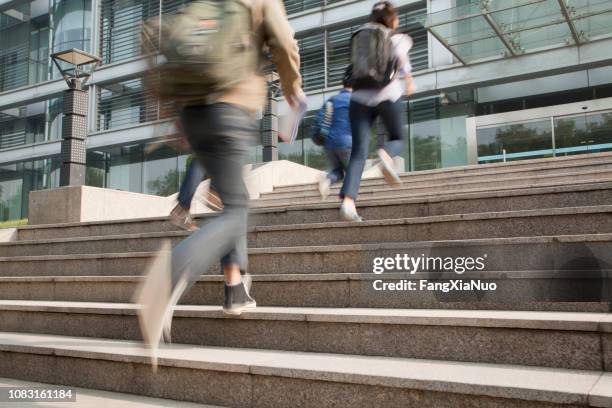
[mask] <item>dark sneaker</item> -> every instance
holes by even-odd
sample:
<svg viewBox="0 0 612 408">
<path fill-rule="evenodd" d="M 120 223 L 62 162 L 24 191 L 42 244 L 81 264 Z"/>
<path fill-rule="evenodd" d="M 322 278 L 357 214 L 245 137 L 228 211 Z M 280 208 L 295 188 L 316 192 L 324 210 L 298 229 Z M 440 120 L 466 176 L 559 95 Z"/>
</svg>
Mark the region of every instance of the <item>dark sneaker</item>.
<svg viewBox="0 0 612 408">
<path fill-rule="evenodd" d="M 170 215 L 170 222 L 174 225 L 182 229 L 189 231 L 194 231 L 199 229 L 197 225 L 193 220 L 189 211 L 185 209 L 178 203 L 171 212 Z"/>
<path fill-rule="evenodd" d="M 248 290 L 244 282 L 232 286 L 224 285 L 224 298 L 223 313 L 230 315 L 239 315 L 246 309 L 252 308 L 256 307 L 256 302 L 250 295 Z"/>
</svg>

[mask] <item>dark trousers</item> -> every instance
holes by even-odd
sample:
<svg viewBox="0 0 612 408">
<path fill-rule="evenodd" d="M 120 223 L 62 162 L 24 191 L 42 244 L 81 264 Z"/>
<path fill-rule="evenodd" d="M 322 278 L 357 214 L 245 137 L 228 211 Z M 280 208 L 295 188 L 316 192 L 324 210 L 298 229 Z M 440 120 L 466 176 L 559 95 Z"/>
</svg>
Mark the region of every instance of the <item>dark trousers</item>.
<svg viewBox="0 0 612 408">
<path fill-rule="evenodd" d="M 178 196 L 178 202 L 180 206 L 187 210 L 189 210 L 194 195 L 199 185 L 204 178 L 205 172 L 196 159 L 191 161 L 186 174 L 186 175 L 181 184 Z"/>
<path fill-rule="evenodd" d="M 330 165 L 330 170 L 327 175 L 330 180 L 331 184 L 333 184 L 343 180 L 345 175 L 348 164 L 350 159 L 351 149 L 325 149 L 326 156 Z"/>
<path fill-rule="evenodd" d="M 395 102 L 385 101 L 374 107 L 367 106 L 353 101 L 350 102 L 349 111 L 353 140 L 351 155 L 345 179 L 340 194 L 341 198 L 348 197 L 357 198 L 363 171 L 368 155 L 369 143 L 372 132 L 372 127 L 376 118 L 380 117 L 389 135 L 389 140 L 384 144 L 384 148 L 391 157 L 401 154 L 404 145 L 403 136 L 405 119 L 401 99 Z"/>
<path fill-rule="evenodd" d="M 172 254 L 172 283 L 174 287 L 182 276 L 188 280 L 188 287 L 216 261 L 221 258 L 222 266 L 237 264 L 241 270 L 246 272 L 248 264 L 247 257 L 247 228 L 249 195 L 243 180 L 242 171 L 248 159 L 249 150 L 257 139 L 257 128 L 255 120 L 245 111 L 233 105 L 220 103 L 216 104 L 185 108 L 181 114 L 182 124 L 196 159 L 209 176 L 224 205 L 224 210 L 219 216 L 212 219 L 173 249 Z"/>
</svg>

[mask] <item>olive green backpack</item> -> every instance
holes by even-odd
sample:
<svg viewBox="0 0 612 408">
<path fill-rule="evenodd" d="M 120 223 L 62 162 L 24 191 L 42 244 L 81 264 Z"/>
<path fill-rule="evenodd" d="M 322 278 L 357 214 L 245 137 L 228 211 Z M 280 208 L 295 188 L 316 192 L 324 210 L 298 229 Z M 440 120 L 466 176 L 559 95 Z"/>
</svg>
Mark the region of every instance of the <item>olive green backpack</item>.
<svg viewBox="0 0 612 408">
<path fill-rule="evenodd" d="M 247 0 L 196 0 L 188 5 L 176 15 L 163 17 L 160 31 L 159 51 L 166 60 L 157 67 L 160 71 L 158 93 L 162 98 L 179 100 L 192 99 L 228 90 L 254 72 L 257 66 L 259 52 L 254 46 L 251 11 L 251 3 Z M 152 29 L 145 24 L 144 34 Z"/>
</svg>

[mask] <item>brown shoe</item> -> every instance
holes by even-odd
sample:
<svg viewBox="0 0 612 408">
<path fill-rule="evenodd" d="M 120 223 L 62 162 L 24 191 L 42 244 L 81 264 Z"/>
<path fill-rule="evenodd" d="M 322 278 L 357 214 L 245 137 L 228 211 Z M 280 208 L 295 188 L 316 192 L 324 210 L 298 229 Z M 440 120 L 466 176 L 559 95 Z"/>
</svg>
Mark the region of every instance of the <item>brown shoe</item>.
<svg viewBox="0 0 612 408">
<path fill-rule="evenodd" d="M 178 203 L 171 212 L 170 215 L 170 222 L 174 225 L 182 229 L 189 231 L 194 231 L 200 229 L 197 225 L 193 220 L 189 211 L 185 209 Z"/>
<path fill-rule="evenodd" d="M 209 189 L 205 196 L 201 197 L 201 202 L 208 208 L 213 211 L 219 212 L 223 210 L 224 207 L 221 199 L 216 191 L 212 189 Z"/>
</svg>

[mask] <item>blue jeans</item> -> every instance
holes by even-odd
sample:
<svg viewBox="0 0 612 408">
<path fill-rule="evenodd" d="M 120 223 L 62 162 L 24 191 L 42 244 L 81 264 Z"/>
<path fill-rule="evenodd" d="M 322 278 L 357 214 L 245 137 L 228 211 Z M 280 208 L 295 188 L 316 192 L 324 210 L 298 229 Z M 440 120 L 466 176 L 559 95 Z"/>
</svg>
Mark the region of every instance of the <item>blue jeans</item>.
<svg viewBox="0 0 612 408">
<path fill-rule="evenodd" d="M 325 149 L 326 156 L 330 165 L 330 170 L 327 175 L 330 180 L 331 184 L 333 184 L 343 180 L 347 169 L 350 158 L 351 150 L 350 148 L 346 149 Z"/>
<path fill-rule="evenodd" d="M 217 260 L 221 258 L 222 266 L 238 265 L 242 271 L 246 272 L 248 264 L 247 255 L 247 228 L 249 195 L 242 177 L 243 166 L 247 163 L 250 151 L 257 139 L 257 123 L 249 113 L 233 105 L 223 103 L 185 108 L 181 115 L 182 124 L 196 159 L 210 177 L 224 206 L 223 211 L 218 217 L 214 217 L 172 250 L 172 286 L 176 286 L 181 277 L 186 277 L 189 286 Z"/>
<path fill-rule="evenodd" d="M 194 195 L 198 187 L 205 175 L 203 168 L 198 163 L 196 159 L 193 159 L 188 168 L 187 173 L 181 184 L 178 197 L 178 204 L 186 210 L 189 210 Z"/>
<path fill-rule="evenodd" d="M 372 127 L 376 118 L 380 116 L 389 136 L 389 140 L 382 147 L 392 158 L 402 153 L 404 144 L 403 137 L 405 119 L 401 99 L 395 102 L 385 101 L 374 107 L 363 105 L 354 101 L 350 102 L 349 111 L 353 140 L 351 155 L 343 186 L 340 193 L 341 198 L 348 197 L 357 199 L 361 179 L 368 153 L 370 137 L 372 133 Z"/>
</svg>

